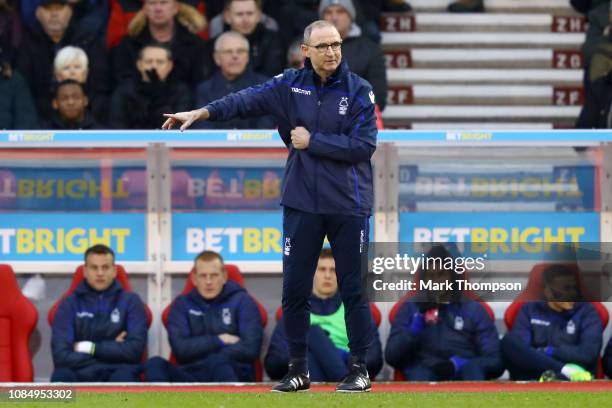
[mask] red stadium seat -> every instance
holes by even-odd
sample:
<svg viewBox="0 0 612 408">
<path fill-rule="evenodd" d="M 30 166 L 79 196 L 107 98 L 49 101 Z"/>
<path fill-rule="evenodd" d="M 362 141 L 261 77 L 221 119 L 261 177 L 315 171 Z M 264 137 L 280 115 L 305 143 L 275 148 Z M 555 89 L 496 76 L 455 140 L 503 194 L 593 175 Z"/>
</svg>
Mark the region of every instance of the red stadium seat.
<svg viewBox="0 0 612 408">
<path fill-rule="evenodd" d="M 533 266 L 529 276 L 527 284 L 525 288 L 506 310 L 504 314 L 504 322 L 509 332 L 512 328 L 513 324 L 522 306 L 527 302 L 539 301 L 543 299 L 543 291 L 544 287 L 543 276 L 544 271 L 552 264 L 546 263 L 541 263 Z M 601 302 L 590 302 L 595 308 L 601 320 L 604 330 L 609 323 L 609 314 L 606 308 Z M 603 379 L 604 377 L 601 358 L 599 358 L 596 378 Z M 564 265 L 573 270 L 576 274 L 578 283 L 580 286 L 579 269 L 576 264 L 566 264 Z"/>
<path fill-rule="evenodd" d="M 370 309 L 372 317 L 377 328 L 381 325 L 382 315 L 379 309 L 376 305 L 375 303 L 371 302 L 370 305 Z M 279 306 L 275 314 L 275 317 L 276 321 L 279 321 L 283 314 L 282 307 L 283 306 Z"/>
<path fill-rule="evenodd" d="M 69 288 L 62 296 L 51 308 L 48 313 L 48 322 L 50 326 L 52 326 L 53 320 L 59 306 L 62 301 L 71 294 L 72 294 L 84 278 L 84 265 L 80 265 L 77 269 L 73 277 Z M 117 274 L 116 278 L 126 291 L 133 292 L 133 290 L 131 286 L 126 272 L 123 266 L 116 264 Z M 149 328 L 152 321 L 152 312 L 145 302 L 145 310 L 147 317 L 147 324 Z"/>
<path fill-rule="evenodd" d="M 31 302 L 23 296 L 18 286 L 14 272 L 10 265 L 0 264 L 0 382 L 33 382 L 33 368 L 29 345 L 30 336 L 36 326 L 38 318 L 38 312 Z"/>
<path fill-rule="evenodd" d="M 232 264 L 225 264 L 224 266 L 228 279 L 237 283 L 240 287 L 245 288 L 244 279 L 238 267 Z M 267 324 L 267 311 L 263 306 L 254 296 L 250 295 L 257 306 L 261 317 L 262 324 L 262 328 L 265 328 Z M 180 294 L 188 294 L 194 287 L 191 277 L 196 270 L 192 268 L 186 280 L 185 286 Z M 259 358 L 254 362 L 256 374 L 255 375 L 256 381 L 263 381 L 263 370 L 261 362 Z M 167 329 L 168 317 L 173 301 L 162 311 L 162 322 Z M 177 364 L 176 358 L 172 352 L 170 353 L 169 359 L 172 364 Z"/>
</svg>

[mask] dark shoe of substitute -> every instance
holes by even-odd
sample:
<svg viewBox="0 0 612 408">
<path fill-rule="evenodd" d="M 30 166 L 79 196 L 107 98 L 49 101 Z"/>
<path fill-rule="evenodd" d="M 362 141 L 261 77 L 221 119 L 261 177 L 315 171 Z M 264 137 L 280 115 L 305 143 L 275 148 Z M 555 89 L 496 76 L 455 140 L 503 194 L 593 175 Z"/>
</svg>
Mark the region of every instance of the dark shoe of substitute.
<svg viewBox="0 0 612 408">
<path fill-rule="evenodd" d="M 310 387 L 310 383 L 309 374 L 293 369 L 290 364 L 288 373 L 283 377 L 281 381 L 272 388 L 272 392 L 280 392 L 284 393 L 293 392 L 301 392 L 308 391 Z"/>
<path fill-rule="evenodd" d="M 484 0 L 459 0 L 451 4 L 447 7 L 449 12 L 458 13 L 465 13 L 484 12 Z"/>
<path fill-rule="evenodd" d="M 349 374 L 345 377 L 341 383 L 337 385 L 336 390 L 338 392 L 352 393 L 367 392 L 371 391 L 371 383 L 366 366 L 362 363 L 351 363 L 349 367 Z"/>
</svg>

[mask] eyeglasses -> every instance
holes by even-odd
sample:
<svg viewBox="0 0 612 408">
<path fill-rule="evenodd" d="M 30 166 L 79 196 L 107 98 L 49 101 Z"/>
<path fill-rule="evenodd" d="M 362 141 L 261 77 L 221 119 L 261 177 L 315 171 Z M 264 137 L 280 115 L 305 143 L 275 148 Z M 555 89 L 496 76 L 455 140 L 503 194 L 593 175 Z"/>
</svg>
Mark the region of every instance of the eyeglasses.
<svg viewBox="0 0 612 408">
<path fill-rule="evenodd" d="M 330 44 L 323 43 L 315 45 L 306 44 L 306 45 L 314 48 L 320 53 L 325 53 L 330 46 L 333 52 L 334 50 L 334 52 L 339 50 L 342 44 L 342 42 L 335 42 Z"/>
</svg>

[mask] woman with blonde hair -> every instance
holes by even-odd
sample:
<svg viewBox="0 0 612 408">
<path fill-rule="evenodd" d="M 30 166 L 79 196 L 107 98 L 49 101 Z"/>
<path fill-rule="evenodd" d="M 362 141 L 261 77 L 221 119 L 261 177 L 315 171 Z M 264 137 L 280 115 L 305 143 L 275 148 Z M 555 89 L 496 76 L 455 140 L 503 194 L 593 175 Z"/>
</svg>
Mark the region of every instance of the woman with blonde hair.
<svg viewBox="0 0 612 408">
<path fill-rule="evenodd" d="M 54 79 L 57 84 L 66 80 L 73 80 L 82 84 L 89 100 L 89 109 L 98 122 L 105 124 L 108 116 L 108 96 L 102 93 L 93 91 L 93 87 L 88 85 L 89 64 L 89 60 L 87 55 L 83 49 L 73 46 L 67 46 L 60 49 L 56 54 L 53 65 L 54 69 Z"/>
</svg>

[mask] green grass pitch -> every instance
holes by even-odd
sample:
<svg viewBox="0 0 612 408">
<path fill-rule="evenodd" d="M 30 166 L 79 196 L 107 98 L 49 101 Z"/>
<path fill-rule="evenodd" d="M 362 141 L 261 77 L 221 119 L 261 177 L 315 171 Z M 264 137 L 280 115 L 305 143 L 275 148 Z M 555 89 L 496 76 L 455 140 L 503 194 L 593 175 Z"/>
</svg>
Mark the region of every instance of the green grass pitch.
<svg viewBox="0 0 612 408">
<path fill-rule="evenodd" d="M 82 392 L 77 394 L 75 402 L 61 402 L 33 403 L 23 402 L 12 405 L 19 408 L 33 407 L 102 408 L 137 407 L 148 408 L 155 407 L 200 408 L 217 407 L 222 408 L 246 407 L 250 408 L 261 407 L 305 408 L 322 407 L 348 407 L 352 408 L 371 407 L 389 408 L 404 407 L 460 408 L 465 407 L 500 408 L 504 407 L 521 408 L 529 407 L 582 408 L 601 408 L 612 407 L 612 392 L 531 392 L 469 393 L 385 393 L 353 394 L 321 393 L 304 393 L 287 395 L 268 393 L 238 393 L 168 392 L 128 393 L 90 393 Z"/>
</svg>

